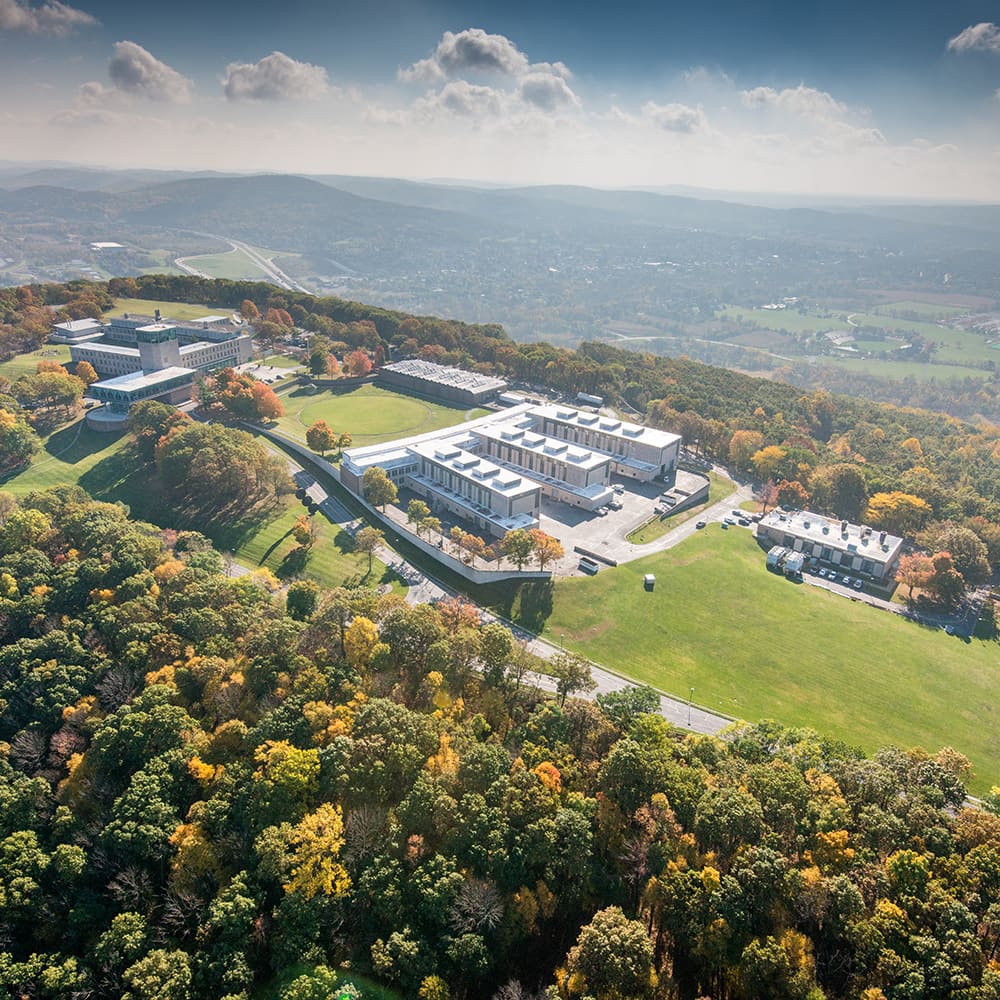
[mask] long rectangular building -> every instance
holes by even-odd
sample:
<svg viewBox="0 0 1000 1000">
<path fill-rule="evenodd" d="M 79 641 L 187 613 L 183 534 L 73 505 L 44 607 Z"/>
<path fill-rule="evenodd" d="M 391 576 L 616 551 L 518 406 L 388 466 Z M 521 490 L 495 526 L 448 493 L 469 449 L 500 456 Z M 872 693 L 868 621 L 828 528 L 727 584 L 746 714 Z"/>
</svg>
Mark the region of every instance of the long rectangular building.
<svg viewBox="0 0 1000 1000">
<path fill-rule="evenodd" d="M 503 379 L 488 375 L 472 372 L 419 359 L 409 359 L 384 365 L 379 369 L 376 380 L 378 384 L 469 406 L 476 406 L 492 400 L 508 386 Z"/>
<path fill-rule="evenodd" d="M 816 559 L 825 564 L 853 574 L 861 574 L 879 582 L 890 580 L 896 569 L 903 545 L 903 538 L 864 526 L 826 517 L 807 511 L 789 511 L 774 509 L 757 524 L 757 536 L 759 540 L 782 546 Z"/>
<path fill-rule="evenodd" d="M 601 417 L 606 425 L 600 438 L 585 424 L 574 426 L 574 411 L 561 409 L 559 419 L 551 418 L 548 407 L 524 404 L 441 431 L 344 452 L 341 468 L 342 484 L 363 497 L 363 475 L 370 467 L 382 467 L 397 486 L 406 487 L 426 498 L 433 510 L 452 512 L 492 535 L 501 536 L 516 527 L 537 527 L 542 495 L 592 512 L 613 498 L 610 477 L 618 469 L 635 478 L 649 479 L 674 472 L 680 437 Z M 643 450 L 631 455 L 624 448 L 621 437 L 630 442 L 641 442 Z M 612 445 L 613 453 L 588 443 L 591 438 Z"/>
</svg>

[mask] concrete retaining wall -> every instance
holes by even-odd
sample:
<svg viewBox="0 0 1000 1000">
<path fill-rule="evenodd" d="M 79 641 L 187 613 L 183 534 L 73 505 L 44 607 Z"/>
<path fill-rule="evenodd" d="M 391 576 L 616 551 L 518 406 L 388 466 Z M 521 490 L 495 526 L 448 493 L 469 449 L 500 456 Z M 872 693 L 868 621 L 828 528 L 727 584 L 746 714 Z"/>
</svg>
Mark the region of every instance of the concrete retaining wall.
<svg viewBox="0 0 1000 1000">
<path fill-rule="evenodd" d="M 437 562 L 475 584 L 486 584 L 516 580 L 523 581 L 552 579 L 551 571 L 526 571 L 490 569 L 469 566 L 449 552 L 418 536 L 407 527 L 393 520 L 359 496 L 351 492 L 352 498 L 364 507 L 374 520 L 380 523 L 388 530 L 403 536 L 408 543 L 419 549 Z M 256 425 L 250 425 L 256 430 L 314 464 L 337 482 L 341 483 L 340 471 L 336 466 L 317 455 L 306 446 L 272 430 Z"/>
</svg>

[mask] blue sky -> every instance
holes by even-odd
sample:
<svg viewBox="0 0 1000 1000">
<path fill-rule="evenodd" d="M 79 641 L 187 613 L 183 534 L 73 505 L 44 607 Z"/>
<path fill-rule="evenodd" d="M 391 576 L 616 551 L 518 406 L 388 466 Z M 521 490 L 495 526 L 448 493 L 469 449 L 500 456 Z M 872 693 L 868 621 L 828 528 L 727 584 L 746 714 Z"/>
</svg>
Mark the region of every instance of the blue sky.
<svg viewBox="0 0 1000 1000">
<path fill-rule="evenodd" d="M 21 140 L 0 157 L 72 160 L 113 165 L 463 177 L 514 183 L 562 182 L 616 185 L 684 184 L 735 189 L 1000 200 L 1000 33 L 988 4 L 971 2 L 933 3 L 633 3 L 411 0 L 244 2 L 177 0 L 165 4 L 93 0 L 0 0 L 0 114 Z"/>
</svg>

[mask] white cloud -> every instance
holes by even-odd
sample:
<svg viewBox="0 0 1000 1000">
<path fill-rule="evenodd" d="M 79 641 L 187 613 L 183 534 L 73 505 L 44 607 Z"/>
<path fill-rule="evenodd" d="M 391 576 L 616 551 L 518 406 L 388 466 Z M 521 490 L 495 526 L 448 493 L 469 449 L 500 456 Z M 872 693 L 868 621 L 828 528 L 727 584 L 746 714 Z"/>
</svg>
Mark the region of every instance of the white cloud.
<svg viewBox="0 0 1000 1000">
<path fill-rule="evenodd" d="M 650 101 L 642 106 L 642 117 L 665 131 L 689 134 L 704 131 L 707 126 L 707 120 L 702 108 L 678 103 L 671 103 L 664 105 L 659 105 L 654 102 Z"/>
<path fill-rule="evenodd" d="M 506 111 L 508 95 L 504 92 L 487 86 L 474 84 L 464 80 L 456 80 L 448 83 L 437 93 L 416 101 L 415 110 L 422 116 L 433 117 L 437 111 L 442 109 L 452 115 L 479 120 L 499 117 Z"/>
<path fill-rule="evenodd" d="M 192 82 L 171 67 L 157 59 L 143 47 L 131 41 L 115 42 L 115 51 L 108 68 L 111 81 L 119 91 L 153 100 L 174 103 L 185 103 L 191 99 Z"/>
<path fill-rule="evenodd" d="M 786 88 L 779 91 L 767 86 L 760 86 L 740 92 L 741 102 L 748 108 L 762 107 L 775 109 L 807 118 L 819 118 L 826 119 L 839 117 L 847 112 L 847 106 L 826 92 L 800 84 L 794 88 Z"/>
<path fill-rule="evenodd" d="M 328 89 L 327 71 L 322 67 L 295 60 L 278 50 L 254 63 L 229 63 L 222 86 L 228 100 L 294 100 L 317 98 Z"/>
<path fill-rule="evenodd" d="M 544 74 L 568 80 L 573 74 L 563 62 L 550 62 L 530 63 L 527 57 L 512 40 L 503 35 L 488 33 L 480 28 L 469 28 L 457 33 L 445 32 L 432 55 L 398 71 L 397 75 L 400 81 L 436 85 L 450 78 L 485 74 L 504 76 L 516 79 L 529 74 Z"/>
<path fill-rule="evenodd" d="M 981 50 L 1000 54 L 1000 26 L 990 22 L 982 22 L 966 28 L 947 42 L 947 49 L 951 51 L 958 51 Z"/>
<path fill-rule="evenodd" d="M 0 31 L 23 31 L 36 34 L 67 35 L 77 28 L 95 25 L 99 23 L 93 15 L 55 0 L 51 0 L 35 7 L 25 0 L 0 0 Z"/>
<path fill-rule="evenodd" d="M 526 75 L 521 79 L 518 90 L 518 94 L 522 101 L 548 112 L 554 112 L 567 108 L 578 108 L 581 102 L 563 78 L 550 72 L 534 72 Z"/>
</svg>

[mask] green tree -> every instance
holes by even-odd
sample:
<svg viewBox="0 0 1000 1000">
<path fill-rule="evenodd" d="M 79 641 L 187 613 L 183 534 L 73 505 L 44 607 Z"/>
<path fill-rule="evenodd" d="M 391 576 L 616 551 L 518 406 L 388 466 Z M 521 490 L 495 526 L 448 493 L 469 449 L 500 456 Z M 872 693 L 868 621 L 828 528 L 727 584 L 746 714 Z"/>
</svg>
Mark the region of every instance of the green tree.
<svg viewBox="0 0 1000 1000">
<path fill-rule="evenodd" d="M 367 525 L 356 533 L 354 540 L 355 551 L 368 555 L 368 567 L 367 572 L 370 576 L 372 571 L 374 554 L 384 543 L 384 535 L 379 529 Z"/>
<path fill-rule="evenodd" d="M 587 692 L 592 690 L 597 686 L 593 678 L 590 662 L 584 658 L 574 653 L 564 652 L 550 661 L 549 670 L 556 682 L 556 690 L 561 708 L 564 704 L 568 696 L 580 692 Z"/>
<path fill-rule="evenodd" d="M 500 550 L 520 571 L 530 558 L 534 550 L 534 541 L 529 532 L 523 529 L 515 529 L 506 533 L 500 541 Z"/>
<path fill-rule="evenodd" d="M 294 581 L 289 587 L 286 596 L 286 609 L 289 616 L 298 621 L 305 621 L 312 617 L 317 607 L 320 591 L 319 586 L 311 579 Z"/>
<path fill-rule="evenodd" d="M 615 906 L 597 912 L 590 923 L 581 930 L 577 942 L 569 952 L 566 959 L 567 991 L 570 996 L 588 996 L 629 1000 L 652 997 L 657 985 L 657 977 L 653 965 L 653 944 L 642 922 L 628 919 L 619 907 Z"/>
</svg>

